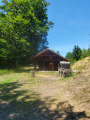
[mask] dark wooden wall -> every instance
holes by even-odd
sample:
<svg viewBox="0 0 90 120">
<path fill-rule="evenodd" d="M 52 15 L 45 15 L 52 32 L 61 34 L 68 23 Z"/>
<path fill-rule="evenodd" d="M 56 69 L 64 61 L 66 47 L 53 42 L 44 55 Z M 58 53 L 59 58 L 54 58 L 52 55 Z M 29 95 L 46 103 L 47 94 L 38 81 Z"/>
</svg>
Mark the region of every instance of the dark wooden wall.
<svg viewBox="0 0 90 120">
<path fill-rule="evenodd" d="M 39 63 L 39 69 L 42 70 L 53 71 L 57 71 L 58 69 L 58 62 L 46 61 L 48 62 L 45 62 Z"/>
</svg>

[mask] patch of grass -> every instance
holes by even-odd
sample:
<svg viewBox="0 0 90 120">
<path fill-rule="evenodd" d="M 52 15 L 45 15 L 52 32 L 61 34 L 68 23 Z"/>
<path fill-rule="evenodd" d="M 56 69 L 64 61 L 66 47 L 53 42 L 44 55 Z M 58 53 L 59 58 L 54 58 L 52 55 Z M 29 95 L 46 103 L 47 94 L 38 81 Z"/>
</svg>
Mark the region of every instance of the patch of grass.
<svg viewBox="0 0 90 120">
<path fill-rule="evenodd" d="M 0 75 L 12 73 L 15 72 L 13 70 L 5 69 L 1 69 L 0 71 Z"/>
<path fill-rule="evenodd" d="M 74 70 L 77 69 L 75 70 L 80 70 L 84 69 L 89 68 L 90 62 L 90 57 L 86 57 L 86 58 L 80 60 L 74 63 L 75 64 L 70 67 Z"/>
<path fill-rule="evenodd" d="M 70 76 L 61 78 L 61 80 L 65 80 L 65 81 L 74 77 L 76 75 L 74 73 L 70 73 Z"/>
<path fill-rule="evenodd" d="M 28 73 L 35 68 L 31 67 L 15 67 L 17 68 L 9 69 L 0 69 L 0 75 L 13 73 Z"/>
<path fill-rule="evenodd" d="M 0 84 L 4 85 L 12 82 L 9 80 L 3 80 L 5 81 L 0 81 Z"/>
<path fill-rule="evenodd" d="M 10 74 L 4 74 L 0 76 L 0 83 L 2 84 L 6 83 L 5 84 L 7 83 L 16 81 L 20 79 L 21 75 L 14 73 Z"/>
</svg>

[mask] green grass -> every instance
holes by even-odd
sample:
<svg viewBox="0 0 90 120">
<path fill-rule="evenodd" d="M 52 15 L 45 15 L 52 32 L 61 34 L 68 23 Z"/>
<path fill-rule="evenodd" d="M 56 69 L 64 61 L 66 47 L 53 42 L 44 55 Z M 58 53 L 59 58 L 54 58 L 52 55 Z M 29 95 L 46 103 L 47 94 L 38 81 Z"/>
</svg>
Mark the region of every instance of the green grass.
<svg viewBox="0 0 90 120">
<path fill-rule="evenodd" d="M 0 71 L 0 75 L 12 73 L 15 72 L 13 70 L 5 69 L 1 69 Z"/>
<path fill-rule="evenodd" d="M 32 103 L 33 104 L 35 104 L 31 102 L 35 101 L 36 98 L 34 97 L 37 96 L 33 93 L 32 92 L 32 91 L 28 94 L 27 88 L 28 89 L 30 89 L 31 86 L 35 86 L 35 85 L 40 83 L 36 81 L 39 81 L 39 78 L 37 77 L 30 77 L 30 72 L 26 71 L 28 72 L 19 71 L 21 70 L 17 71 L 19 72 L 18 74 L 16 70 L 16 73 L 15 70 L 7 71 L 9 70 L 1 70 L 0 79 L 0 87 L 1 95 L 0 99 L 7 102 L 12 103 L 14 106 L 16 103 L 15 109 L 22 109 L 22 106 L 24 109 L 26 105 L 26 108 L 29 104 L 27 102 L 27 105 L 24 101 L 29 99 L 30 103 L 30 107 Z M 34 95 L 31 95 L 31 97 L 29 97 L 31 93 L 32 94 Z M 28 84 L 25 83 L 29 82 L 28 83 Z M 23 102 L 20 102 L 21 101 Z"/>
<path fill-rule="evenodd" d="M 12 82 L 9 80 L 3 80 L 5 81 L 0 81 L 0 84 L 4 85 Z"/>
<path fill-rule="evenodd" d="M 6 74 L 17 73 L 28 73 L 35 68 L 31 67 L 17 67 L 19 68 L 7 69 L 0 69 L 0 75 Z"/>
<path fill-rule="evenodd" d="M 74 73 L 70 73 L 70 76 L 61 78 L 61 80 L 67 81 L 67 80 L 72 78 L 76 75 Z"/>
<path fill-rule="evenodd" d="M 44 102 L 41 101 L 40 96 L 37 92 L 32 91 L 31 87 L 39 86 L 41 83 L 41 78 L 37 76 L 38 74 L 38 72 L 36 72 L 36 77 L 32 77 L 30 76 L 30 72 L 29 70 L 31 69 L 25 70 L 27 69 L 23 69 L 19 70 L 21 69 L 15 70 L 16 69 L 12 70 L 0 70 L 1 71 L 0 78 L 0 103 L 1 101 L 0 111 L 3 111 L 1 112 L 5 114 L 3 115 L 2 120 L 4 120 L 6 118 L 6 114 L 11 114 L 8 112 L 12 111 L 14 111 L 11 113 L 17 113 L 17 115 L 15 115 L 13 119 L 19 120 L 17 119 L 23 120 L 28 119 L 31 115 L 32 117 L 33 108 L 36 112 L 38 107 L 39 110 L 39 107 L 44 107 Z M 10 106 L 7 105 L 9 104 Z M 8 111 L 7 110 L 8 108 Z"/>
</svg>

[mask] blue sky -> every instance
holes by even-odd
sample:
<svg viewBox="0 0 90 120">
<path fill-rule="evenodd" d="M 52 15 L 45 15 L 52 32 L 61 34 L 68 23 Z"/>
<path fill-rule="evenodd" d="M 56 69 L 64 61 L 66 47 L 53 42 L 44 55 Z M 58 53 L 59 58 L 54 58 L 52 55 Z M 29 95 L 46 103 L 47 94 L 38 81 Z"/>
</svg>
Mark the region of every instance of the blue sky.
<svg viewBox="0 0 90 120">
<path fill-rule="evenodd" d="M 87 49 L 89 47 L 90 43 L 90 0 L 46 0 L 52 4 L 48 7 L 48 16 L 50 21 L 54 22 L 54 27 L 49 30 L 47 39 L 49 43 L 49 48 L 55 50 L 55 51 L 59 50 L 60 54 L 64 56 L 65 56 L 67 52 L 72 51 L 74 47 L 74 45 L 78 45 L 81 49 L 85 48 Z"/>
</svg>

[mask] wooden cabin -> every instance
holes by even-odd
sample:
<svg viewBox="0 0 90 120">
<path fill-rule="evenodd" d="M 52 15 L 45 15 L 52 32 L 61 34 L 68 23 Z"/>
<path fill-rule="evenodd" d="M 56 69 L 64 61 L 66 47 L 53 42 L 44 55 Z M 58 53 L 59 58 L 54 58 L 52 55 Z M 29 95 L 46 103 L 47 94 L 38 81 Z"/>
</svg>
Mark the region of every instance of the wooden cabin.
<svg viewBox="0 0 90 120">
<path fill-rule="evenodd" d="M 51 50 L 47 48 L 48 49 L 46 49 L 43 51 L 39 53 L 35 56 L 33 58 L 34 64 L 39 66 L 39 70 L 48 71 L 57 71 L 58 69 L 58 63 L 61 61 L 69 61 L 67 59 L 58 54 Z"/>
</svg>

